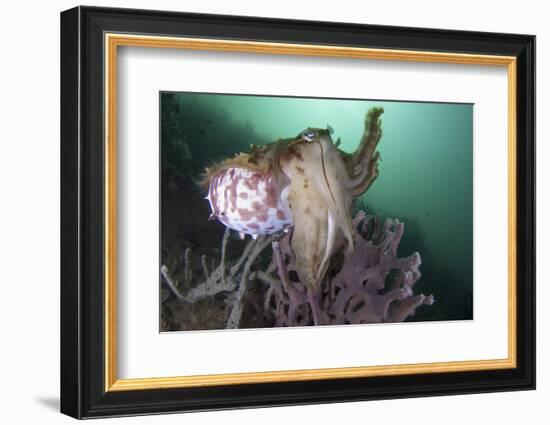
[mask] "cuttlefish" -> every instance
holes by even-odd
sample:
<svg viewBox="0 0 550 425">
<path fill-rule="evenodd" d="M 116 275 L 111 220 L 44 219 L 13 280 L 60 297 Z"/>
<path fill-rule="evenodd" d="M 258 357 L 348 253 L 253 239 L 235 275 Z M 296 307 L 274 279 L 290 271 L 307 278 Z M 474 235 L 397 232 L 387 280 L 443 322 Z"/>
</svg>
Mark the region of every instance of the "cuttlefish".
<svg viewBox="0 0 550 425">
<path fill-rule="evenodd" d="M 379 117 L 383 112 L 383 108 L 371 108 L 366 115 L 364 131 L 355 153 L 347 153 L 339 149 L 340 139 L 334 142 L 331 136 L 332 128 L 307 128 L 295 137 L 260 146 L 252 145 L 250 153 L 241 153 L 207 169 L 203 182 L 212 211 L 209 219 L 216 219 L 229 228 L 239 232 L 242 239 L 246 235 L 256 236 L 292 230 L 291 245 L 296 258 L 296 267 L 300 280 L 310 288 L 316 289 L 326 273 L 332 255 L 342 248 L 347 254 L 353 250 L 351 206 L 352 199 L 365 193 L 378 175 L 379 153 L 375 151 L 382 134 Z"/>
</svg>

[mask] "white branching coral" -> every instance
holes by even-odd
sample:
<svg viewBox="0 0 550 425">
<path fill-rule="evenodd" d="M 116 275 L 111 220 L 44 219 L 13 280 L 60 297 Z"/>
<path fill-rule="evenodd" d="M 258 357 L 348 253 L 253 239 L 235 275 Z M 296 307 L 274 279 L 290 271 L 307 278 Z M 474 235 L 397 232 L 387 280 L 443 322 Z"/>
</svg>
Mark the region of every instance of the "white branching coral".
<svg viewBox="0 0 550 425">
<path fill-rule="evenodd" d="M 227 300 L 231 307 L 225 328 L 238 328 L 243 308 L 242 303 L 250 282 L 256 278 L 256 273 L 251 273 L 251 267 L 261 253 L 271 242 L 271 237 L 261 237 L 248 242 L 238 259 L 230 263 L 226 258 L 227 246 L 231 230 L 226 229 L 222 241 L 220 261 L 217 266 L 207 266 L 208 260 L 205 255 L 201 255 L 202 275 L 194 276 L 191 265 L 191 248 L 186 248 L 184 258 L 183 282 L 179 281 L 172 276 L 166 265 L 161 266 L 161 273 L 167 285 L 180 301 L 188 303 L 194 303 L 205 298 L 212 297 L 223 292 L 231 293 Z"/>
</svg>

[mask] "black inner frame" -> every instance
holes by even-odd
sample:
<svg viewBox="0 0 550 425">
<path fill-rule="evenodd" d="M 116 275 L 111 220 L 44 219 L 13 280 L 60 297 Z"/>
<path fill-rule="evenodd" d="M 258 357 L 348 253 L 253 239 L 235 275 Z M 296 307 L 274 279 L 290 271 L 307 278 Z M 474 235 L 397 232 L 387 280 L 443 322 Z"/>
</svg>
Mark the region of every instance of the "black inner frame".
<svg viewBox="0 0 550 425">
<path fill-rule="evenodd" d="M 535 37 L 527 35 L 487 33 L 305 21 L 106 8 L 78 7 L 61 13 L 61 359 L 61 412 L 79 418 L 301 404 L 534 389 L 535 381 Z M 104 158 L 104 36 L 106 32 L 228 39 L 460 53 L 516 56 L 517 62 L 517 368 L 491 371 L 440 373 L 295 382 L 233 385 L 196 388 L 110 392 L 104 392 Z"/>
</svg>

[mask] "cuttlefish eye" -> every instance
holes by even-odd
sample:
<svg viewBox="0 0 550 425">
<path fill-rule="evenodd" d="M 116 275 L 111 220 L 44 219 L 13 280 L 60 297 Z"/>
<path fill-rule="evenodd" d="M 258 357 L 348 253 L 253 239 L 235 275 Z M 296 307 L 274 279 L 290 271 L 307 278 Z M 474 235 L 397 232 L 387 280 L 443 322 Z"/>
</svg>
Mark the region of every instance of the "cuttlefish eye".
<svg viewBox="0 0 550 425">
<path fill-rule="evenodd" d="M 316 134 L 314 131 L 310 130 L 307 130 L 302 133 L 302 138 L 307 141 L 310 142 L 314 140 Z"/>
</svg>

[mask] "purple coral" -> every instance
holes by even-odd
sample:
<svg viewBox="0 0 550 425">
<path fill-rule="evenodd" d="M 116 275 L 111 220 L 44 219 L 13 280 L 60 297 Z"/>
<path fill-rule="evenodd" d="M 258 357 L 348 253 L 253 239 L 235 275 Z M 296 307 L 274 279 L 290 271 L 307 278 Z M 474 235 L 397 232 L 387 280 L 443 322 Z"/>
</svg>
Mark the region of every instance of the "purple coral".
<svg viewBox="0 0 550 425">
<path fill-rule="evenodd" d="M 421 275 L 419 269 L 421 259 L 419 254 L 415 253 L 405 258 L 397 258 L 397 250 L 404 231 L 404 224 L 395 219 L 387 219 L 382 223 L 379 216 L 368 216 L 362 211 L 355 216 L 353 223 L 354 249 L 352 253 L 342 258 L 339 265 L 335 263 L 317 290 L 307 289 L 297 278 L 295 257 L 290 246 L 290 235 L 286 235 L 279 241 L 273 243 L 273 259 L 269 269 L 276 268 L 279 279 L 268 278 L 265 274 L 259 277 L 270 285 L 263 308 L 274 317 L 275 326 L 295 326 L 317 324 L 355 324 L 366 323 L 399 322 L 414 314 L 416 308 L 422 305 L 431 305 L 434 301 L 433 296 L 413 295 L 413 287 Z"/>
</svg>

